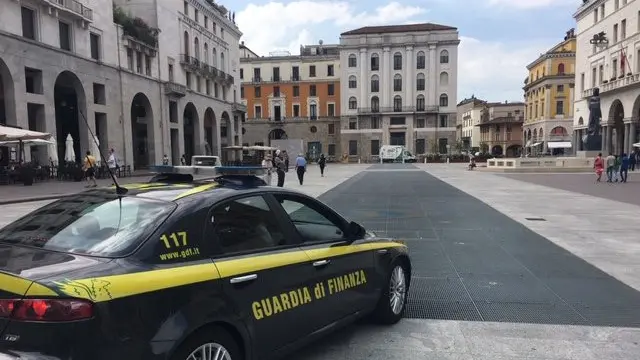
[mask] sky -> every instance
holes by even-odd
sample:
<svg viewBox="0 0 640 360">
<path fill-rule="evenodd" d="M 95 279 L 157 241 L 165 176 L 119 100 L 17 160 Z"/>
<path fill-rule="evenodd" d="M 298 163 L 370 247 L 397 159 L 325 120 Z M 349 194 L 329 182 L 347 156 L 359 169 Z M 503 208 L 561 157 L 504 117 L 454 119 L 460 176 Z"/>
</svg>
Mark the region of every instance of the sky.
<svg viewBox="0 0 640 360">
<path fill-rule="evenodd" d="M 472 96 L 489 101 L 522 101 L 523 95 L 522 87 L 527 74 L 526 66 L 554 45 L 562 41 L 566 31 L 575 26 L 573 14 L 583 0 L 409 0 L 405 1 L 385 0 L 292 0 L 233 0 L 217 0 L 236 14 L 236 21 L 244 35 L 241 39 L 250 49 L 263 56 L 268 56 L 269 52 L 286 50 L 297 56 L 301 44 L 310 45 L 322 40 L 327 44 L 338 44 L 341 32 L 369 25 L 387 25 L 429 22 L 457 27 L 460 35 L 458 74 L 458 101 Z"/>
</svg>

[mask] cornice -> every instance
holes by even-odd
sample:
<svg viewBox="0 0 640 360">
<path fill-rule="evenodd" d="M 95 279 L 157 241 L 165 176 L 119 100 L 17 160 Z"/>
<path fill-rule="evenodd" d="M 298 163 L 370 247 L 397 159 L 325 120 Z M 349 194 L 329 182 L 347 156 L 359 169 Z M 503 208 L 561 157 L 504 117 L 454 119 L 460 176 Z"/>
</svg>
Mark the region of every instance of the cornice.
<svg viewBox="0 0 640 360">
<path fill-rule="evenodd" d="M 573 15 L 573 18 L 577 20 L 577 19 L 583 15 L 583 14 L 588 13 L 602 4 L 606 2 L 606 0 L 589 0 L 590 3 L 581 5 L 576 11 Z"/>
<path fill-rule="evenodd" d="M 368 50 L 370 49 L 381 50 L 384 48 L 403 48 L 412 47 L 414 51 L 424 43 L 412 42 L 403 42 L 399 43 L 393 43 L 371 44 L 366 44 L 363 46 L 362 44 L 346 45 L 341 44 L 339 47 L 340 49 L 349 50 L 358 50 L 364 48 Z M 454 45 L 458 46 L 460 44 L 460 40 L 446 40 L 442 41 L 439 41 L 435 44 L 430 44 L 425 48 L 428 49 L 433 45 L 437 47 L 445 46 L 450 45 Z"/>
</svg>

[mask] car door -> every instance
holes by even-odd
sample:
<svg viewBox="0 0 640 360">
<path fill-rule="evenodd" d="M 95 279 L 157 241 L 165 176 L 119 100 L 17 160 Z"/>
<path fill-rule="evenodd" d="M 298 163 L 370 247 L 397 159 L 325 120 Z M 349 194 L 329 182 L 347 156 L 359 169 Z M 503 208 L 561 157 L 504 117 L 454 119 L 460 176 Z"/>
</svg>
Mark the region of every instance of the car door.
<svg viewBox="0 0 640 360">
<path fill-rule="evenodd" d="M 360 310 L 370 304 L 375 292 L 375 286 L 369 280 L 369 275 L 373 276 L 375 271 L 373 254 L 370 246 L 362 240 L 348 241 L 347 232 L 348 223 L 334 211 L 315 199 L 301 195 L 285 193 L 273 193 L 274 198 L 281 206 L 301 239 L 301 247 L 311 259 L 316 283 L 321 285 L 319 290 L 323 296 L 322 300 L 315 305 L 317 319 L 314 320 L 321 326 L 325 326 Z"/>
<path fill-rule="evenodd" d="M 310 327 L 303 319 L 304 314 L 309 312 L 313 301 L 312 291 L 306 286 L 306 282 L 313 273 L 308 256 L 299 248 L 296 235 L 290 227 L 285 226 L 262 195 L 254 194 L 228 200 L 213 207 L 210 211 L 206 229 L 206 236 L 213 240 L 213 259 L 221 275 L 225 300 L 235 305 L 235 312 L 241 321 L 247 325 L 256 353 L 267 355 L 309 333 Z"/>
</svg>

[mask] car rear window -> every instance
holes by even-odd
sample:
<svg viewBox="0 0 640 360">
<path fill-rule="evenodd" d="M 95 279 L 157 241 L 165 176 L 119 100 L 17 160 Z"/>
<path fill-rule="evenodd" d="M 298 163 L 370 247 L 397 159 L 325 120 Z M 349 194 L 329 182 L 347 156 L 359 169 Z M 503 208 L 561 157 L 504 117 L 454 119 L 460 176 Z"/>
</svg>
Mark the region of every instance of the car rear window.
<svg viewBox="0 0 640 360">
<path fill-rule="evenodd" d="M 71 253 L 107 257 L 118 257 L 128 254 L 143 242 L 153 230 L 159 226 L 176 207 L 173 203 L 138 197 L 119 197 L 114 194 L 80 194 L 53 202 L 0 229 L 0 242 L 9 243 Z"/>
</svg>

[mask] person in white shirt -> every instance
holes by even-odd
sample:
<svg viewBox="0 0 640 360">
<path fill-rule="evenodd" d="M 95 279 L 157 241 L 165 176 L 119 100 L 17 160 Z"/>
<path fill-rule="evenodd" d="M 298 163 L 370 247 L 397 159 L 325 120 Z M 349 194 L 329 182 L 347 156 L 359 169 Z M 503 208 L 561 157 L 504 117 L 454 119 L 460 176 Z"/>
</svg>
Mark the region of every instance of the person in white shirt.
<svg viewBox="0 0 640 360">
<path fill-rule="evenodd" d="M 264 177 L 264 181 L 268 184 L 266 185 L 271 186 L 273 162 L 271 154 L 266 154 L 263 160 L 261 165 L 262 167 L 268 169 L 266 170 L 266 174 Z"/>
<path fill-rule="evenodd" d="M 109 152 L 109 156 L 107 162 L 107 164 L 110 170 L 114 177 L 117 177 L 117 171 L 119 167 L 115 152 L 113 148 L 111 148 Z"/>
</svg>

